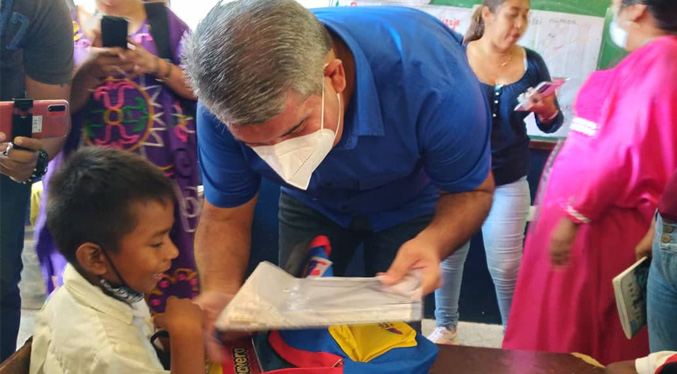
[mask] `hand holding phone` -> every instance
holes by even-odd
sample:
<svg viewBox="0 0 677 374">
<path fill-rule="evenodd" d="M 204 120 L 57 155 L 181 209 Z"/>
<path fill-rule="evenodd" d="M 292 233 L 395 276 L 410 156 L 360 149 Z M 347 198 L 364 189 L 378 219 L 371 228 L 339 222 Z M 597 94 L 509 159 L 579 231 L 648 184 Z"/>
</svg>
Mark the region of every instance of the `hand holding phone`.
<svg viewBox="0 0 677 374">
<path fill-rule="evenodd" d="M 536 93 L 542 97 L 547 97 L 555 94 L 556 90 L 563 85 L 566 81 L 566 79 L 558 79 L 551 81 L 545 81 L 540 83 L 534 88 L 528 90 L 522 94 L 518 98 L 518 103 L 514 110 L 517 111 L 530 111 L 533 104 L 531 99 L 532 99 Z"/>
<path fill-rule="evenodd" d="M 65 100 L 35 100 L 30 111 L 32 117 L 30 122 L 23 122 L 17 125 L 13 123 L 13 119 L 15 112 L 14 102 L 10 101 L 0 102 L 0 132 L 4 133 L 6 140 L 12 141 L 19 136 L 40 139 L 60 138 L 67 135 L 69 128 L 69 103 Z"/>
</svg>

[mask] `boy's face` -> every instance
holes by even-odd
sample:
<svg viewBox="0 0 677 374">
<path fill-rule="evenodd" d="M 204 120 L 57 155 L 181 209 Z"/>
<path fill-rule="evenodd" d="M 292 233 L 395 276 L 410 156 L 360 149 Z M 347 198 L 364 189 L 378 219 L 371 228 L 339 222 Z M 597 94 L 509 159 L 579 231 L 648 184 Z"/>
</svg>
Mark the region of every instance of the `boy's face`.
<svg viewBox="0 0 677 374">
<path fill-rule="evenodd" d="M 120 274 L 129 287 L 138 292 L 148 293 L 153 290 L 165 271 L 170 269 L 172 260 L 178 256 L 178 250 L 168 235 L 174 223 L 174 204 L 167 202 L 163 204 L 156 201 L 145 201 L 132 204 L 130 208 L 137 222 L 135 229 L 120 240 L 118 253 L 108 253 L 111 259 Z M 113 282 L 120 283 L 113 271 L 109 271 L 104 277 Z"/>
</svg>

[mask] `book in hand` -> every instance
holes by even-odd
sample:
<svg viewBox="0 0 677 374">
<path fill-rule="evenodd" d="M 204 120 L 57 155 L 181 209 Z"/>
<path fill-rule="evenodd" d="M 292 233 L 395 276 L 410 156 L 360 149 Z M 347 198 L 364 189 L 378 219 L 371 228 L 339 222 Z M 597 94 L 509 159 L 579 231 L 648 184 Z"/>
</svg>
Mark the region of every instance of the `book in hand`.
<svg viewBox="0 0 677 374">
<path fill-rule="evenodd" d="M 647 322 L 646 305 L 647 280 L 651 261 L 647 257 L 643 257 L 612 280 L 616 301 L 618 311 L 623 330 L 627 338 L 630 339 L 639 332 L 640 329 L 645 326 Z"/>
</svg>

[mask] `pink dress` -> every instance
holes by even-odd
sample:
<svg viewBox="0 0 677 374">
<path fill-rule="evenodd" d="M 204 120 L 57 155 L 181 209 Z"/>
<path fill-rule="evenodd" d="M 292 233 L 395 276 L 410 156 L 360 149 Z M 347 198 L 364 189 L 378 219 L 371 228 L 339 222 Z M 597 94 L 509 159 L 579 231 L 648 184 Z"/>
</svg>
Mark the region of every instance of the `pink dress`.
<svg viewBox="0 0 677 374">
<path fill-rule="evenodd" d="M 516 349 L 561 352 L 578 352 L 590 355 L 604 364 L 645 356 L 648 352 L 648 339 L 645 329 L 631 340 L 624 337 L 617 312 L 611 279 L 635 262 L 634 248 L 648 229 L 659 198 L 667 181 L 677 166 L 677 37 L 668 36 L 657 39 L 632 53 L 614 69 L 593 73 L 578 94 L 575 106 L 576 117 L 572 123 L 570 133 L 549 174 L 542 177 L 539 210 L 527 236 L 522 263 L 503 346 L 507 349 Z M 549 244 L 552 232 L 561 218 L 565 216 L 581 224 L 573 245 L 569 264 L 563 268 L 552 267 L 549 256 Z"/>
</svg>

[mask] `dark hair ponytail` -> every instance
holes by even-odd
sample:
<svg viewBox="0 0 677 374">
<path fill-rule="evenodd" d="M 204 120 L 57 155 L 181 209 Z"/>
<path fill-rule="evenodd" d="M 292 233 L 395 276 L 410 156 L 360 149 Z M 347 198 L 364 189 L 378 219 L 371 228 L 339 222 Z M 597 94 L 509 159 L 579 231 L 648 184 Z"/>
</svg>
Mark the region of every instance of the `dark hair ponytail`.
<svg viewBox="0 0 677 374">
<path fill-rule="evenodd" d="M 622 0 L 622 7 L 637 4 L 644 4 L 656 22 L 657 26 L 662 30 L 668 33 L 677 34 L 677 1 L 673 0 Z"/>
<path fill-rule="evenodd" d="M 464 37 L 463 43 L 465 44 L 479 39 L 483 36 L 485 27 L 484 21 L 482 17 L 482 13 L 484 5 L 478 7 L 472 15 L 471 24 Z"/>
<path fill-rule="evenodd" d="M 483 0 L 482 4 L 476 9 L 472 16 L 471 24 L 469 28 L 464 37 L 463 43 L 466 44 L 475 40 L 480 39 L 483 35 L 485 31 L 485 25 L 484 21 L 482 17 L 482 12 L 485 7 L 487 7 L 491 13 L 495 13 L 500 6 L 508 0 Z"/>
</svg>

